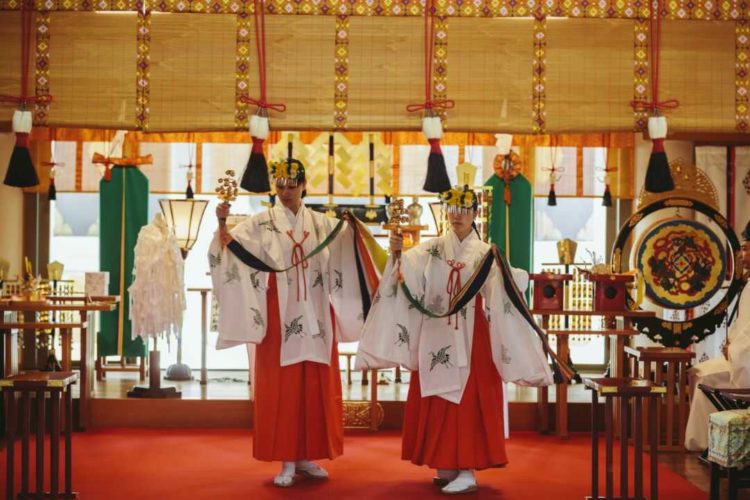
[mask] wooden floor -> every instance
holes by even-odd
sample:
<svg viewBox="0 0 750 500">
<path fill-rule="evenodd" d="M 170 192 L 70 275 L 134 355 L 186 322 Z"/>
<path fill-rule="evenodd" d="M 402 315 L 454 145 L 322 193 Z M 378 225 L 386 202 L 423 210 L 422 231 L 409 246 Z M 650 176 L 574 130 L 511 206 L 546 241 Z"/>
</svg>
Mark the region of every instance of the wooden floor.
<svg viewBox="0 0 750 500">
<path fill-rule="evenodd" d="M 233 400 L 251 399 L 251 389 L 248 383 L 248 373 L 244 371 L 209 371 L 207 385 L 201 385 L 198 380 L 200 374 L 196 370 L 192 381 L 170 381 L 162 379 L 162 386 L 173 386 L 182 392 L 182 399 L 212 400 L 210 399 Z M 109 372 L 104 381 L 95 382 L 95 398 L 116 399 L 124 399 L 134 385 L 147 385 L 147 382 L 139 382 L 136 373 Z M 378 385 L 378 401 L 406 401 L 409 387 L 409 374 L 406 370 L 402 374 L 402 383 L 394 383 L 394 372 L 385 370 L 380 373 L 381 378 Z M 346 375 L 342 371 L 342 391 L 345 400 L 370 400 L 370 386 L 362 384 L 361 373 L 352 373 L 352 385 L 347 384 Z M 506 385 L 509 402 L 522 402 L 531 403 L 536 402 L 537 394 L 536 388 L 520 386 L 510 383 Z M 589 403 L 590 395 L 580 383 L 569 387 L 568 401 L 572 403 Z M 555 401 L 555 390 L 550 390 L 549 397 L 551 402 Z"/>
</svg>

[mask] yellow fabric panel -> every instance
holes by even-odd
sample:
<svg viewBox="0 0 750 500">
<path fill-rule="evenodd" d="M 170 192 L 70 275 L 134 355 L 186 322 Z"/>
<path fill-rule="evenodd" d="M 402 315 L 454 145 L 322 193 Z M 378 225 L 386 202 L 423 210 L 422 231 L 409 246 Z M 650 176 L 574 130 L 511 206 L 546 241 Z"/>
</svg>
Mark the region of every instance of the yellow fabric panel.
<svg viewBox="0 0 750 500">
<path fill-rule="evenodd" d="M 236 27 L 236 17 L 225 15 L 208 16 L 200 14 L 154 14 L 151 23 L 151 79 L 149 131 L 224 130 L 234 128 Z"/>
<path fill-rule="evenodd" d="M 271 127 L 278 130 L 313 129 L 331 130 L 333 124 L 335 16 L 302 16 L 266 15 L 266 56 L 267 90 L 269 102 L 286 104 L 286 113 L 269 112 Z M 254 32 L 251 36 L 249 88 L 250 97 L 260 98 L 255 37 Z M 252 105 L 249 112 L 255 112 Z"/>
<path fill-rule="evenodd" d="M 629 104 L 633 97 L 634 76 L 633 67 L 634 24 L 628 20 L 575 19 L 547 19 L 546 72 L 546 129 L 555 133 L 615 130 L 632 130 L 634 126 L 633 111 Z"/>
<path fill-rule="evenodd" d="M 50 108 L 49 123 L 58 126 L 133 128 L 135 121 L 136 83 L 136 13 L 109 13 L 51 12 L 50 17 L 50 92 L 53 98 Z"/>
<path fill-rule="evenodd" d="M 0 90 L 0 94 L 15 96 L 20 96 L 21 88 L 21 47 L 20 43 L 21 35 L 21 12 L 0 12 L 0 47 L 4 47 L 0 52 Z M 16 105 L 6 103 L 0 103 L 0 122 L 10 122 Z M 34 95 L 34 64 L 32 59 L 29 70 L 29 85 L 28 90 L 29 94 Z M 32 37 L 31 56 L 33 58 L 35 44 Z"/>
<path fill-rule="evenodd" d="M 534 22 L 530 19 L 496 19 L 450 18 L 448 22 L 448 66 L 447 95 L 457 103 L 453 110 L 448 111 L 447 130 L 528 133 L 532 131 L 531 111 L 532 107 L 532 55 Z"/>
<path fill-rule="evenodd" d="M 734 132 L 736 124 L 735 117 L 735 23 L 722 21 L 696 22 L 665 21 L 662 27 L 661 62 L 659 99 L 664 100 L 674 98 L 680 103 L 676 110 L 666 111 L 670 132 Z"/>
<path fill-rule="evenodd" d="M 349 76 L 348 125 L 350 129 L 369 130 L 392 129 L 402 130 L 421 129 L 421 113 L 407 113 L 406 104 L 423 102 L 425 98 L 423 18 L 404 18 L 351 17 L 349 23 Z"/>
</svg>

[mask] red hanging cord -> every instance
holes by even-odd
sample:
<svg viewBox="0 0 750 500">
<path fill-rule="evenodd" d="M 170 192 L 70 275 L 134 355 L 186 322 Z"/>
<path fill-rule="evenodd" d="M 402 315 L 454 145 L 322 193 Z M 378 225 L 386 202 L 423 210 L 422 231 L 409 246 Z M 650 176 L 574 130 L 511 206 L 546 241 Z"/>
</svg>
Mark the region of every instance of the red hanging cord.
<svg viewBox="0 0 750 500">
<path fill-rule="evenodd" d="M 425 88 L 425 101 L 421 103 L 408 104 L 406 108 L 408 112 L 412 112 L 424 110 L 447 109 L 452 109 L 455 105 L 454 100 L 432 100 L 432 83 L 434 56 L 435 36 L 435 0 L 425 0 L 424 50 L 425 56 L 424 68 Z"/>
<path fill-rule="evenodd" d="M 22 3 L 21 10 L 21 96 L 0 95 L 0 102 L 10 103 L 15 104 L 20 110 L 26 110 L 30 104 L 48 102 L 52 100 L 52 96 L 48 96 L 33 97 L 29 95 L 29 61 L 31 50 L 31 30 L 33 9 L 33 5 L 30 0 L 27 0 Z"/>
<path fill-rule="evenodd" d="M 265 0 L 253 0 L 254 6 L 254 16 L 256 48 L 258 63 L 258 69 L 260 93 L 260 100 L 244 95 L 240 97 L 241 102 L 255 105 L 261 109 L 271 109 L 278 112 L 285 112 L 286 106 L 282 103 L 270 103 L 267 101 L 266 84 L 266 53 L 265 8 Z"/>
<path fill-rule="evenodd" d="M 650 47 L 649 45 L 651 72 L 651 101 L 631 101 L 631 106 L 637 111 L 651 111 L 654 115 L 658 115 L 660 110 L 671 109 L 676 109 L 679 105 L 679 101 L 675 99 L 671 99 L 664 101 L 659 101 L 659 84 L 660 52 L 662 21 L 661 13 L 663 0 L 651 0 L 650 5 Z"/>
</svg>

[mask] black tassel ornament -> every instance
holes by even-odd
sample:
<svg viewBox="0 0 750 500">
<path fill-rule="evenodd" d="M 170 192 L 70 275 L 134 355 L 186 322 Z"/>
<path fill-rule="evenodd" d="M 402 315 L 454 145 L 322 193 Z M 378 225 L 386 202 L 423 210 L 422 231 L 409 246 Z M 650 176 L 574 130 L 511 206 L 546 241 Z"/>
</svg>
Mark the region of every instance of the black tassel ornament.
<svg viewBox="0 0 750 500">
<path fill-rule="evenodd" d="M 32 115 L 30 111 L 16 110 L 13 115 L 12 126 L 16 136 L 16 143 L 12 152 L 7 172 L 4 180 L 4 184 L 15 187 L 31 187 L 39 185 L 39 178 L 32 162 L 28 146 L 29 136 L 32 126 Z"/>
<path fill-rule="evenodd" d="M 245 170 L 242 177 L 240 185 L 245 190 L 255 193 L 265 193 L 271 190 L 269 179 L 267 162 L 264 153 L 263 145 L 269 134 L 269 122 L 265 108 L 258 108 L 258 112 L 251 117 L 249 127 L 252 143 L 251 153 Z"/>
<path fill-rule="evenodd" d="M 548 206 L 557 206 L 557 201 L 556 194 L 554 186 L 554 184 L 551 184 L 550 189 L 548 194 L 547 203 Z"/>
<path fill-rule="evenodd" d="M 430 152 L 428 158 L 428 163 L 427 172 L 423 188 L 427 192 L 439 193 L 447 191 L 451 189 L 451 184 L 448 175 L 445 160 L 440 145 L 440 141 L 443 132 L 441 120 L 439 116 L 425 116 L 423 119 L 423 132 L 430 145 Z"/>
<path fill-rule="evenodd" d="M 667 135 L 667 122 L 665 117 L 661 116 L 653 116 L 648 119 L 648 126 L 649 136 L 652 140 L 653 145 L 647 169 L 645 181 L 645 189 L 650 192 L 659 193 L 673 190 L 675 187 L 664 146 L 664 141 Z"/>
<path fill-rule="evenodd" d="M 602 206 L 607 207 L 612 207 L 613 203 L 609 185 L 608 183 L 605 187 L 605 190 L 602 197 Z"/>
</svg>

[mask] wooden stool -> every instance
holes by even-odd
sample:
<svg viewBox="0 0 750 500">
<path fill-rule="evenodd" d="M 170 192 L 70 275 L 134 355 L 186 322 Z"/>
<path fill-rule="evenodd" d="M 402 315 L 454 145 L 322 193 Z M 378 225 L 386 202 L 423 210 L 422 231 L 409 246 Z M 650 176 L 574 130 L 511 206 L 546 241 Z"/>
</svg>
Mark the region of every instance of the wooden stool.
<svg viewBox="0 0 750 500">
<path fill-rule="evenodd" d="M 655 386 L 652 381 L 626 378 L 600 378 L 598 379 L 584 379 L 585 386 L 592 390 L 592 494 L 589 498 L 597 500 L 602 498 L 614 499 L 613 493 L 614 483 L 613 448 L 614 427 L 613 423 L 614 397 L 622 398 L 620 422 L 620 495 L 621 499 L 643 499 L 643 452 L 641 435 L 642 399 L 647 396 L 650 409 L 649 415 L 650 467 L 650 479 L 651 493 L 650 498 L 654 500 L 658 498 L 658 446 L 658 430 L 655 410 L 659 397 L 667 390 L 663 387 Z M 599 443 L 599 432 L 598 427 L 599 413 L 598 396 L 605 396 L 606 476 L 606 496 L 602 497 L 598 495 L 599 482 L 598 465 Z M 629 401 L 632 397 L 634 401 L 635 444 L 634 463 L 634 497 L 630 497 L 628 493 L 629 480 L 628 467 L 628 440 Z"/>
<path fill-rule="evenodd" d="M 625 353 L 628 359 L 627 364 L 630 376 L 653 381 L 657 386 L 666 385 L 666 395 L 661 404 L 657 405 L 657 421 L 663 430 L 658 446 L 660 451 L 675 451 L 684 452 L 684 445 L 687 416 L 689 412 L 688 383 L 687 376 L 688 365 L 695 357 L 695 353 L 676 347 L 641 347 L 637 348 L 625 347 Z M 666 364 L 666 379 L 663 371 Z"/>
<path fill-rule="evenodd" d="M 6 413 L 6 432 L 7 454 L 6 479 L 6 499 L 15 499 L 14 483 L 15 421 L 17 412 L 15 392 L 20 392 L 21 412 L 20 422 L 21 430 L 21 491 L 18 498 L 76 498 L 78 494 L 72 491 L 72 426 L 73 420 L 71 386 L 78 378 L 78 374 L 74 372 L 26 372 L 0 380 L 0 387 L 5 395 Z M 31 412 L 30 394 L 35 393 L 37 403 L 36 420 L 36 479 L 35 492 L 29 492 L 29 443 Z M 50 492 L 44 492 L 45 407 L 46 393 L 50 393 L 51 407 L 50 452 Z M 63 424 L 65 438 L 64 493 L 59 492 L 60 423 L 60 397 L 62 392 L 65 396 Z"/>
</svg>

